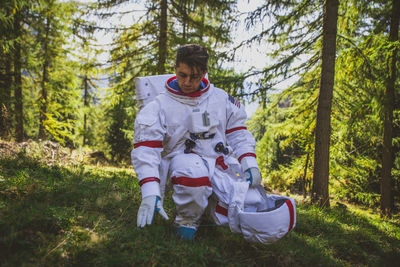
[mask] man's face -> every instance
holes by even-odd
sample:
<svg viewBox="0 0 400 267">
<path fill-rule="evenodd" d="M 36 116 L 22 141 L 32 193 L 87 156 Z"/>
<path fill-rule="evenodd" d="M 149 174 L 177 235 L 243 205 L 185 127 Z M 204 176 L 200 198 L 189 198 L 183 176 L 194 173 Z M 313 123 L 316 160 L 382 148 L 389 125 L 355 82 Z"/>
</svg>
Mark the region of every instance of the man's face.
<svg viewBox="0 0 400 267">
<path fill-rule="evenodd" d="M 200 88 L 200 84 L 205 75 L 205 73 L 197 72 L 199 71 L 195 68 L 191 69 L 187 64 L 183 63 L 179 63 L 179 65 L 175 65 L 175 71 L 177 78 L 179 87 L 181 88 L 182 92 L 186 93 L 187 94 L 195 92 L 199 90 Z"/>
</svg>

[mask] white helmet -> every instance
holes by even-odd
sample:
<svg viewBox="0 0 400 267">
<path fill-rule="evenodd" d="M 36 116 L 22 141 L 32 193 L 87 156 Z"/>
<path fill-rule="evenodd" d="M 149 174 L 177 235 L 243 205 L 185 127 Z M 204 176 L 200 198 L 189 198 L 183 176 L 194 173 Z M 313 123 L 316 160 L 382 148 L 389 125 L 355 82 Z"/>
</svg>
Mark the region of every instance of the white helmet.
<svg viewBox="0 0 400 267">
<path fill-rule="evenodd" d="M 228 223 L 232 231 L 238 233 L 242 233 L 245 239 L 251 242 L 255 242 L 269 244 L 277 241 L 282 238 L 294 228 L 296 223 L 296 217 L 295 202 L 293 198 L 283 196 L 266 194 L 265 190 L 261 185 L 250 189 L 247 182 L 235 182 L 233 185 L 233 191 L 231 197 L 230 205 L 225 205 L 217 201 L 215 212 L 217 219 L 217 223 L 222 224 Z M 225 215 L 226 221 L 223 215 Z"/>
</svg>

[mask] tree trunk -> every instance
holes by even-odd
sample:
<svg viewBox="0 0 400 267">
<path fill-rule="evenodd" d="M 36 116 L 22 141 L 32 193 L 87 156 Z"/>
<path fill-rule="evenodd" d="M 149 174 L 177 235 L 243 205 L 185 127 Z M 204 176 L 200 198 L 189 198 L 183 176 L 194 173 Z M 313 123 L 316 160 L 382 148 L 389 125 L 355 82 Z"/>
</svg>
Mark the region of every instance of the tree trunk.
<svg viewBox="0 0 400 267">
<path fill-rule="evenodd" d="M 44 123 L 46 120 L 47 107 L 48 103 L 47 96 L 48 92 L 47 88 L 48 80 L 48 70 L 50 63 L 49 55 L 48 50 L 48 39 L 50 27 L 50 24 L 49 17 L 46 18 L 46 23 L 45 36 L 44 38 L 42 48 L 43 46 L 44 61 L 43 66 L 41 86 L 40 105 L 40 122 L 38 138 L 43 140 L 46 139 L 45 128 Z"/>
<path fill-rule="evenodd" d="M 338 8 L 339 4 L 338 0 L 326 0 L 324 7 L 323 24 L 322 60 L 321 75 L 316 122 L 314 162 L 314 168 L 312 192 L 312 201 L 322 207 L 329 207 L 329 153 L 331 126 L 331 108 L 334 82 L 335 66 L 336 42 L 337 28 Z"/>
<path fill-rule="evenodd" d="M 8 51 L 4 53 L 4 57 L 0 61 L 2 65 L 0 85 L 0 137 L 6 138 L 10 136 L 11 117 L 10 119 L 11 112 L 11 93 L 13 84 L 12 75 L 13 77 L 12 68 L 12 54 Z M 14 31 L 11 25 L 3 25 L 1 29 L 2 29 L 4 34 L 5 40 L 9 41 L 12 40 Z M 11 13 L 11 9 L 9 8 L 5 8 L 6 14 L 8 17 Z"/>
<path fill-rule="evenodd" d="M 0 136 L 4 138 L 9 137 L 10 133 L 10 128 L 11 122 L 10 118 L 11 110 L 11 99 L 12 77 L 12 58 L 10 54 L 7 54 L 4 61 L 5 66 L 2 80 L 1 89 L 0 87 L 1 92 L 0 97 L 1 95 L 0 104 Z"/>
<path fill-rule="evenodd" d="M 395 98 L 396 65 L 398 49 L 395 49 L 392 53 L 388 60 L 388 71 L 389 75 L 386 84 L 386 92 L 384 102 L 384 111 L 383 140 L 382 170 L 381 179 L 381 214 L 384 216 L 390 216 L 392 211 L 393 205 L 392 196 L 393 198 L 392 189 L 392 182 L 391 171 L 393 163 L 392 152 L 393 124 L 393 115 Z M 394 42 L 398 40 L 399 23 L 400 15 L 400 0 L 392 0 L 392 9 L 390 29 L 389 40 L 390 42 Z"/>
<path fill-rule="evenodd" d="M 83 143 L 83 147 L 84 145 L 85 147 L 87 138 L 86 139 L 87 131 L 87 116 L 86 111 L 89 104 L 88 98 L 89 96 L 88 88 L 89 90 L 88 79 L 87 74 L 85 74 L 84 79 L 84 115 L 84 126 Z"/>
<path fill-rule="evenodd" d="M 158 50 L 159 55 L 159 59 L 157 68 L 158 74 L 165 74 L 165 66 L 167 55 L 167 0 L 161 0 L 161 8 L 160 23 L 159 44 L 159 52 Z"/>
<path fill-rule="evenodd" d="M 182 22 L 183 32 L 182 37 L 184 41 L 185 39 L 185 43 L 187 38 L 186 32 L 187 28 L 187 14 L 188 10 L 187 12 L 186 2 L 183 2 L 183 15 Z"/>
<path fill-rule="evenodd" d="M 206 11 L 205 10 L 205 6 L 202 5 L 201 8 L 201 23 L 200 27 L 199 38 L 200 42 L 203 42 L 204 33 L 205 21 L 205 15 Z"/>
<path fill-rule="evenodd" d="M 23 107 L 22 84 L 22 70 L 21 47 L 21 43 L 20 39 L 21 31 L 21 11 L 17 10 L 14 19 L 14 28 L 15 36 L 18 38 L 15 43 L 14 50 L 14 89 L 15 105 L 14 112 L 15 110 L 16 130 L 16 141 L 21 143 L 24 139 L 24 132 L 23 111 Z"/>
<path fill-rule="evenodd" d="M 300 190 L 301 190 L 303 194 L 303 198 L 305 199 L 307 195 L 307 181 L 306 181 L 308 165 L 309 163 L 310 154 L 311 153 L 307 152 L 306 160 L 304 169 L 303 176 L 301 182 L 301 186 Z"/>
</svg>

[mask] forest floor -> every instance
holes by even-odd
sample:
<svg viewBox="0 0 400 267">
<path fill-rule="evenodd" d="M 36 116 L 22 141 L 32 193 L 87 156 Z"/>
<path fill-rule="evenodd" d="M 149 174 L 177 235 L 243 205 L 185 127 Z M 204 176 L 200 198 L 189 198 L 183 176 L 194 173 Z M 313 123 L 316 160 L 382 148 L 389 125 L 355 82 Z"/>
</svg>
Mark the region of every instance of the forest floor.
<svg viewBox="0 0 400 267">
<path fill-rule="evenodd" d="M 208 222 L 202 223 L 193 242 L 177 239 L 172 228 L 172 219 L 165 221 L 157 217 L 152 225 L 139 230 L 136 226 L 136 215 L 140 202 L 140 190 L 132 168 L 119 168 L 85 163 L 79 156 L 49 143 L 38 144 L 33 142 L 18 145 L 0 140 L 0 266 L 62 266 L 66 265 L 89 266 L 294 266 L 396 266 L 400 260 L 400 221 L 396 219 L 381 219 L 376 212 L 354 205 L 333 204 L 329 209 L 319 209 L 297 198 L 297 224 L 293 231 L 281 240 L 271 245 L 248 243 L 240 235 L 231 233 L 229 229 L 215 226 Z M 174 206 L 171 198 L 167 196 L 164 206 L 168 214 L 173 218 Z"/>
</svg>

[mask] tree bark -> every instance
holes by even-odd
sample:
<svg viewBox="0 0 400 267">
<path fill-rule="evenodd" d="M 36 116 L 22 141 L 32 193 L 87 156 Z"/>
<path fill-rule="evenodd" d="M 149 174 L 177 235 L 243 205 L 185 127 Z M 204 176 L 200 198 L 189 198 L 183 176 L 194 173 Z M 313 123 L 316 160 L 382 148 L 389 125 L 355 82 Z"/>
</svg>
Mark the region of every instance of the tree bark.
<svg viewBox="0 0 400 267">
<path fill-rule="evenodd" d="M 13 66 L 12 59 L 12 54 L 8 51 L 4 53 L 4 57 L 0 61 L 2 65 L 1 75 L 0 82 L 0 137 L 6 138 L 10 137 L 10 133 L 11 120 L 10 116 L 11 112 L 11 92 L 13 83 L 12 76 L 13 78 L 12 67 Z M 5 39 L 9 41 L 13 38 L 13 30 L 12 26 L 3 25 L 1 29 L 5 35 Z M 5 8 L 8 17 L 11 13 L 11 8 Z"/>
<path fill-rule="evenodd" d="M 301 186 L 300 190 L 301 190 L 303 194 L 303 198 L 305 199 L 307 195 L 307 181 L 306 181 L 308 165 L 309 163 L 310 154 L 311 153 L 307 152 L 306 160 L 304 169 L 303 176 L 301 182 Z"/>
<path fill-rule="evenodd" d="M 160 19 L 159 46 L 159 52 L 158 50 L 159 56 L 158 54 L 159 58 L 157 69 L 158 74 L 165 74 L 165 66 L 167 55 L 167 4 L 167 0 L 161 0 L 161 12 Z"/>
<path fill-rule="evenodd" d="M 4 73 L 1 74 L 5 76 L 3 76 L 0 91 L 1 89 L 0 110 L 0 136 L 4 138 L 9 137 L 10 133 L 10 128 L 11 122 L 10 118 L 11 110 L 11 99 L 12 77 L 12 59 L 11 55 L 7 53 L 4 64 L 5 64 L 4 69 Z"/>
<path fill-rule="evenodd" d="M 89 91 L 88 79 L 87 74 L 85 74 L 84 79 L 84 106 L 85 110 L 84 115 L 84 126 L 83 143 L 83 147 L 84 145 L 85 147 L 87 138 L 86 139 L 87 133 L 87 116 L 86 111 L 89 104 L 88 97 L 89 99 L 89 94 L 88 89 Z"/>
<path fill-rule="evenodd" d="M 42 48 L 43 46 L 44 60 L 43 67 L 41 84 L 40 107 L 40 122 L 38 138 L 43 140 L 46 139 L 45 128 L 44 122 L 46 121 L 46 117 L 48 101 L 47 98 L 48 92 L 47 88 L 48 80 L 48 70 L 50 63 L 49 55 L 48 50 L 48 39 L 50 28 L 50 19 L 48 16 L 46 19 L 45 32 L 45 36 L 44 38 Z"/>
<path fill-rule="evenodd" d="M 331 127 L 331 109 L 334 83 L 335 69 L 336 42 L 337 28 L 338 8 L 339 4 L 338 0 L 326 0 L 324 5 L 323 24 L 322 60 L 320 85 L 317 111 L 315 135 L 314 167 L 312 193 L 312 201 L 322 207 L 329 207 L 329 154 Z"/>
<path fill-rule="evenodd" d="M 183 3 L 182 7 L 183 9 L 183 15 L 182 22 L 183 32 L 182 36 L 183 40 L 185 40 L 186 42 L 187 37 L 186 33 L 187 27 L 187 11 L 188 13 L 186 5 L 188 3 L 184 2 Z"/>
<path fill-rule="evenodd" d="M 386 82 L 386 93 L 384 97 L 384 113 L 383 138 L 382 170 L 381 177 L 381 201 L 380 205 L 381 209 L 381 214 L 384 216 L 390 216 L 393 208 L 392 180 L 391 173 L 393 162 L 392 152 L 393 124 L 393 115 L 395 99 L 396 64 L 398 49 L 395 49 L 392 53 L 388 60 L 388 71 L 389 75 Z M 394 42 L 398 40 L 399 23 L 400 15 L 400 0 L 392 0 L 392 9 L 389 39 L 390 42 Z"/>
<path fill-rule="evenodd" d="M 16 38 L 14 49 L 14 91 L 15 105 L 14 112 L 15 110 L 16 130 L 16 142 L 23 142 L 24 138 L 24 130 L 23 111 L 23 107 L 22 84 L 22 70 L 21 47 L 21 19 L 22 21 L 21 11 L 17 10 L 14 19 L 14 30 Z"/>
<path fill-rule="evenodd" d="M 201 23 L 199 35 L 200 42 L 203 42 L 205 22 L 205 15 L 206 11 L 205 10 L 205 6 L 202 5 L 201 8 Z"/>
</svg>

